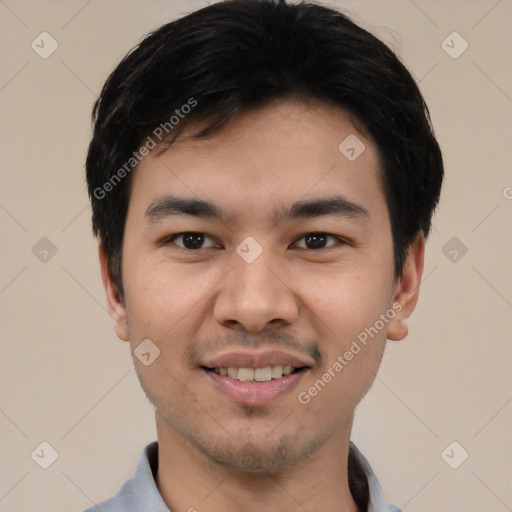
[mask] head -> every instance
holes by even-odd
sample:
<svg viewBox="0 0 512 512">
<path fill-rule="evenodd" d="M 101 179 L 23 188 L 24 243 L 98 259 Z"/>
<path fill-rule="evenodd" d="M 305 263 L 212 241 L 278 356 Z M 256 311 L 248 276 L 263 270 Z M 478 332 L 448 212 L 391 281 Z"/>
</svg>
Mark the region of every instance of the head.
<svg viewBox="0 0 512 512">
<path fill-rule="evenodd" d="M 214 462 L 250 471 L 275 469 L 296 463 L 326 443 L 341 427 L 349 425 L 355 407 L 371 386 L 380 363 L 386 339 L 403 339 L 407 334 L 406 320 L 417 304 L 425 244 L 443 180 L 442 157 L 431 126 L 428 110 L 414 79 L 387 46 L 339 12 L 312 3 L 289 4 L 282 0 L 227 0 L 196 11 L 151 33 L 123 59 L 108 79 L 94 108 L 94 131 L 86 163 L 88 188 L 93 210 L 93 233 L 98 237 L 103 280 L 118 337 L 131 343 L 132 350 L 147 338 L 161 353 L 148 367 L 133 357 L 139 378 L 160 419 Z M 294 356 L 306 366 L 295 391 L 268 403 L 236 403 L 212 386 L 207 366 L 232 349 L 260 351 L 270 347 Z M 296 420 L 276 427 L 287 409 Z"/>
</svg>

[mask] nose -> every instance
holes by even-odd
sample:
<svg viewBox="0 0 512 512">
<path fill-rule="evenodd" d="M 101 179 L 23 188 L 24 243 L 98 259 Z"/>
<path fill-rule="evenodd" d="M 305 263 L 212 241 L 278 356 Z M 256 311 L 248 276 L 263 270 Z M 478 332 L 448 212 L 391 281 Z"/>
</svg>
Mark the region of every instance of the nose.
<svg viewBox="0 0 512 512">
<path fill-rule="evenodd" d="M 267 248 L 254 262 L 248 263 L 236 253 L 232 254 L 234 266 L 225 276 L 220 285 L 221 287 L 214 306 L 214 318 L 220 325 L 232 329 L 241 329 L 254 333 L 287 326 L 296 322 L 299 312 L 298 301 L 294 294 L 288 273 L 283 272 L 283 266 L 277 265 L 276 257 Z"/>
</svg>

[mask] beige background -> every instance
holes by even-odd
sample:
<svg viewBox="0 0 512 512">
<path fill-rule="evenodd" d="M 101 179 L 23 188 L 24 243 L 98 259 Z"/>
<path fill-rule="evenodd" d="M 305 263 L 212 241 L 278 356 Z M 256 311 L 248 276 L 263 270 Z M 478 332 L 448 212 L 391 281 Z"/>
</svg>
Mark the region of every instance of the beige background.
<svg viewBox="0 0 512 512">
<path fill-rule="evenodd" d="M 74 0 L 70 1 L 0 0 L 1 224 L 0 312 L 2 342 L 0 408 L 0 512 L 49 512 L 80 511 L 113 495 L 132 474 L 141 449 L 156 437 L 152 408 L 139 388 L 127 345 L 115 339 L 102 288 L 83 170 L 85 154 L 90 135 L 90 111 L 104 81 L 119 59 L 151 29 L 206 4 L 205 0 L 129 1 Z M 352 438 L 374 466 L 388 500 L 408 511 L 512 511 L 512 383 L 510 365 L 512 353 L 512 276 L 511 265 L 512 175 L 510 163 L 512 96 L 511 58 L 512 4 L 511 0 L 434 0 L 340 1 L 324 2 L 352 11 L 356 20 L 394 47 L 419 82 L 431 110 L 434 126 L 444 153 L 447 178 L 428 248 L 419 306 L 410 321 L 410 335 L 403 342 L 389 343 L 378 379 L 359 408 Z M 30 456 L 43 440 L 58 450 L 59 458 L 45 471 Z M 42 31 L 50 33 L 60 46 L 48 59 L 42 59 L 30 46 Z M 440 44 L 455 30 L 470 44 L 461 56 L 453 60 Z M 452 469 L 440 455 L 455 440 L 470 456 L 458 469 Z M 50 238 L 58 252 L 44 263 L 31 250 L 42 237 Z M 454 236 L 467 247 L 467 253 L 454 262 L 442 250 Z M 461 447 L 447 453 L 457 462 Z"/>
</svg>

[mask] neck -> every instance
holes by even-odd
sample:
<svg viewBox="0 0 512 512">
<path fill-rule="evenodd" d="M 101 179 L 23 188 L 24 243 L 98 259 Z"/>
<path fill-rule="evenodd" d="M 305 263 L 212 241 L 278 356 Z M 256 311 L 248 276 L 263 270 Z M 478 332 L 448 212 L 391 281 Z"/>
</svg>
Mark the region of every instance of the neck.
<svg viewBox="0 0 512 512">
<path fill-rule="evenodd" d="M 171 511 L 226 512 L 260 512 L 262 508 L 274 512 L 303 512 L 307 510 L 321 510 L 325 512 L 358 512 L 357 506 L 350 492 L 347 472 L 350 434 L 353 418 L 333 436 L 304 460 L 273 472 L 244 472 L 216 463 L 169 426 L 157 411 L 156 420 L 158 439 L 158 469 L 155 481 L 163 499 Z"/>
</svg>

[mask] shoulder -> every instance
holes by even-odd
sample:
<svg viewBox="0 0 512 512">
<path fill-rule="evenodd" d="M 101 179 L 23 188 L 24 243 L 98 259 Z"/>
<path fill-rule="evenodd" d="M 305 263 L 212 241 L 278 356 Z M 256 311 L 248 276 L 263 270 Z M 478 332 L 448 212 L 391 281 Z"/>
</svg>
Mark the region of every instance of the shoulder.
<svg viewBox="0 0 512 512">
<path fill-rule="evenodd" d="M 154 479 L 158 465 L 158 446 L 156 441 L 147 445 L 140 455 L 134 475 L 128 480 L 123 485 L 116 495 L 87 509 L 83 512 L 140 512 L 144 511 L 159 512 L 169 512 L 159 492 Z"/>
</svg>

